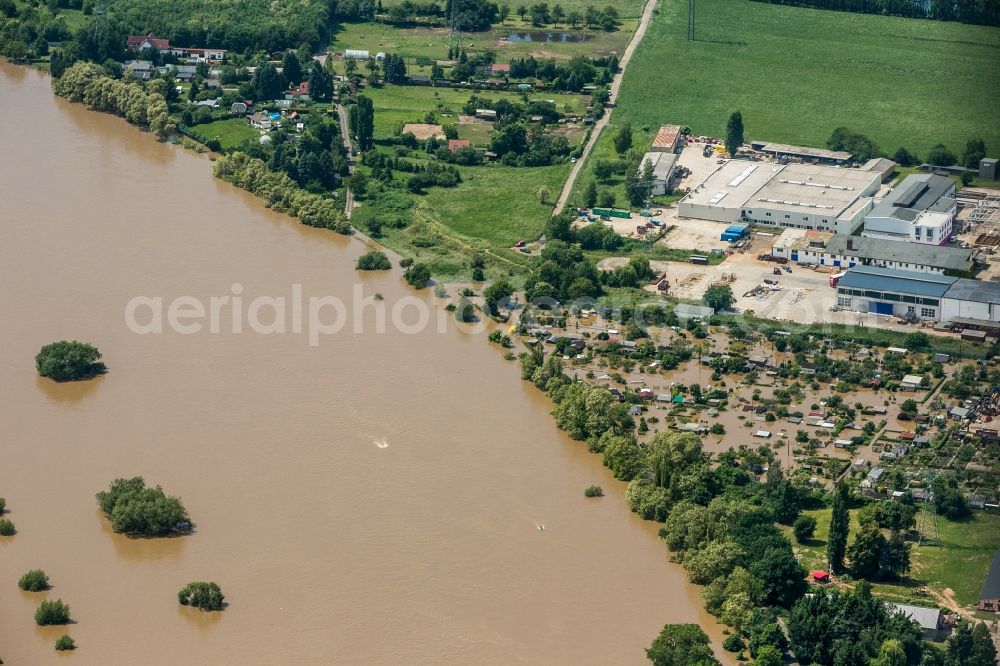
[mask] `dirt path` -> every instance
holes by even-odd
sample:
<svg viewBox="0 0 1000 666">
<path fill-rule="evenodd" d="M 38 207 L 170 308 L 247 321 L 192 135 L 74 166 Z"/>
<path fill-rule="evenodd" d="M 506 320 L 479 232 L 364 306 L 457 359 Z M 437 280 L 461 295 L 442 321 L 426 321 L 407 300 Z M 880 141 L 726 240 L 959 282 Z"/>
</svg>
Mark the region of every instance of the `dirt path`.
<svg viewBox="0 0 1000 666">
<path fill-rule="evenodd" d="M 568 178 L 556 203 L 553 214 L 557 215 L 562 212 L 579 175 L 602 131 L 607 126 L 612 112 L 608 111 L 594 124 L 589 139 L 584 147 L 582 154 L 574 165 Z M 647 0 L 645 7 L 636 31 L 625 50 L 619 63 L 619 73 L 613 78 L 610 88 L 610 97 L 609 101 L 612 105 L 617 101 L 618 92 L 628 64 L 638 45 L 646 32 L 656 6 L 656 0 Z"/>
<path fill-rule="evenodd" d="M 336 105 L 343 142 L 348 154 L 349 171 L 352 175 L 355 169 L 352 145 L 349 132 L 348 117 L 346 110 L 342 104 Z M 354 204 L 353 195 L 349 187 L 345 185 L 344 189 L 345 195 L 345 202 L 344 208 L 347 219 L 350 220 Z"/>
</svg>

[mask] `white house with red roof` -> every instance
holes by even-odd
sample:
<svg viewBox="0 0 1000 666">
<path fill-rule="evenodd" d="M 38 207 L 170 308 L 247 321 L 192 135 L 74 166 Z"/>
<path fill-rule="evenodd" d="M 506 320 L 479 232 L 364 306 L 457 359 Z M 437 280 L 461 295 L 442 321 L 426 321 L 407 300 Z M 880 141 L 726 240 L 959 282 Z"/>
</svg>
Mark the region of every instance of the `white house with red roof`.
<svg viewBox="0 0 1000 666">
<path fill-rule="evenodd" d="M 171 54 L 188 61 L 203 62 L 221 62 L 224 58 L 227 51 L 225 49 L 199 48 L 171 47 L 168 39 L 156 38 L 152 32 L 145 36 L 140 36 L 131 35 L 127 37 L 127 47 L 142 52 L 151 49 L 155 49 L 163 53 Z"/>
</svg>

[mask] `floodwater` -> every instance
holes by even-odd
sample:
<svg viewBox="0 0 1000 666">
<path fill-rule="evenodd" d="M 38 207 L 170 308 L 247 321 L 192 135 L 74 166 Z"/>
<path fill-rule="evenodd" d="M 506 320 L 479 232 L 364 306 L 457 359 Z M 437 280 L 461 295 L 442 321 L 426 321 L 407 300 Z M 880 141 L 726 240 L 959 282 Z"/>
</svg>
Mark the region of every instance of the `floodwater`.
<svg viewBox="0 0 1000 666">
<path fill-rule="evenodd" d="M 529 32 L 512 33 L 507 36 L 507 40 L 512 42 L 553 43 L 581 42 L 586 41 L 591 38 L 589 34 L 577 32 L 561 32 L 531 31 Z"/>
<path fill-rule="evenodd" d="M 357 282 L 368 296 L 380 291 L 390 306 L 411 295 L 397 272 L 359 276 L 352 267 L 363 243 L 300 225 L 210 175 L 209 160 L 155 140 L 118 120 L 53 97 L 45 75 L 0 63 L 0 112 L 18 121 L 0 124 L 0 304 L 4 316 L 0 361 L 0 488 L 19 533 L 0 540 L 0 658 L 10 665 L 55 663 L 54 639 L 67 630 L 78 642 L 73 664 L 455 664 L 642 664 L 646 647 L 665 622 L 701 622 L 717 644 L 721 636 L 679 567 L 668 562 L 653 525 L 627 512 L 623 491 L 595 457 L 554 429 L 548 402 L 480 335 L 435 330 L 354 334 L 349 327 L 311 347 L 305 335 L 220 332 L 137 334 L 127 329 L 124 312 L 132 297 L 226 296 L 240 282 L 243 297 L 289 295 L 297 283 L 305 294 L 349 298 Z M 113 535 L 93 499 L 113 478 L 138 475 L 182 497 L 196 526 L 192 535 L 154 541 Z M 57 339 L 83 339 L 99 346 L 111 372 L 92 381 L 60 385 L 36 377 L 32 358 L 42 345 Z M 177 605 L 176 591 L 191 580 L 217 580 L 231 605 L 222 613 L 203 613 Z M 67 628 L 37 628 L 31 615 L 44 596 L 68 601 L 75 623 Z M 30 568 L 44 568 L 55 586 L 49 593 L 22 593 L 15 580 Z M 605 486 L 607 497 L 588 501 L 582 491 L 593 482 Z"/>
</svg>

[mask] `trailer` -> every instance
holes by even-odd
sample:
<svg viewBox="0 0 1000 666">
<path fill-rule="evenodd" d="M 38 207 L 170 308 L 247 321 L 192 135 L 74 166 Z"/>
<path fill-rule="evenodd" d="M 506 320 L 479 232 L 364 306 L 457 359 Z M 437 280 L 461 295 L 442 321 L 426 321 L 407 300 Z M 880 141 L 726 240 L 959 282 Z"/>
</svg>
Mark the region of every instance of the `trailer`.
<svg viewBox="0 0 1000 666">
<path fill-rule="evenodd" d="M 612 217 L 624 219 L 629 219 L 631 215 L 630 211 L 625 211 L 613 209 L 601 208 L 592 208 L 592 214 L 604 217 Z"/>
</svg>

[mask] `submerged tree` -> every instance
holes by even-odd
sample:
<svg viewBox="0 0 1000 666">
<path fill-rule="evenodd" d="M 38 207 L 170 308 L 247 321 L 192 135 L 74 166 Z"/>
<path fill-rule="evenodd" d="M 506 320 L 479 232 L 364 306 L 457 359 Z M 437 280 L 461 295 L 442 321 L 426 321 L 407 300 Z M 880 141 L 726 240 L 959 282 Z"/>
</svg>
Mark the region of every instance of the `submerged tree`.
<svg viewBox="0 0 1000 666">
<path fill-rule="evenodd" d="M 100 362 L 101 355 L 97 348 L 89 344 L 76 341 L 60 341 L 44 346 L 35 357 L 36 367 L 40 375 L 58 381 L 69 381 L 83 379 L 105 371 L 105 365 Z"/>
<path fill-rule="evenodd" d="M 178 600 L 181 605 L 188 605 L 207 611 L 220 610 L 224 607 L 224 596 L 219 585 L 214 582 L 190 582 L 178 592 Z"/>
<path fill-rule="evenodd" d="M 108 491 L 99 492 L 96 496 L 100 509 L 109 517 L 114 531 L 145 536 L 163 536 L 187 528 L 189 523 L 189 517 L 179 498 L 165 495 L 161 487 L 146 487 L 143 477 L 134 477 L 130 479 L 116 479 L 111 485 Z"/>
</svg>

